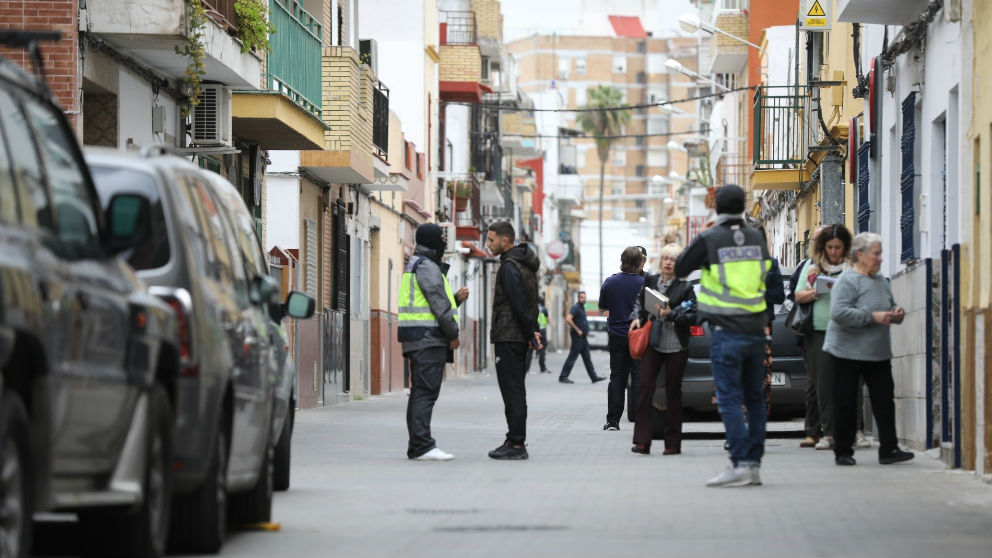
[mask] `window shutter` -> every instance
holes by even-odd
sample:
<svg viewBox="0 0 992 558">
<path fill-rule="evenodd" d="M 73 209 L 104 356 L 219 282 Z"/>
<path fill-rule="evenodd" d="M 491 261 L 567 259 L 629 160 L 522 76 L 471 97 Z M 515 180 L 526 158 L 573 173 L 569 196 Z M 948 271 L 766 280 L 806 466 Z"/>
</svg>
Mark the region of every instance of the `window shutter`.
<svg viewBox="0 0 992 558">
<path fill-rule="evenodd" d="M 859 148 L 857 154 L 857 173 L 858 203 L 857 221 L 858 219 L 858 232 L 865 232 L 869 231 L 870 216 L 871 211 L 869 200 L 869 158 L 871 146 L 871 141 L 865 141 Z"/>
<path fill-rule="evenodd" d="M 914 236 L 915 222 L 915 198 L 914 193 L 915 171 L 914 157 L 915 135 L 915 102 L 916 92 L 911 92 L 902 103 L 902 126 L 901 149 L 902 156 L 901 191 L 902 210 L 900 222 L 902 241 L 901 260 L 904 262 L 915 258 Z"/>
</svg>

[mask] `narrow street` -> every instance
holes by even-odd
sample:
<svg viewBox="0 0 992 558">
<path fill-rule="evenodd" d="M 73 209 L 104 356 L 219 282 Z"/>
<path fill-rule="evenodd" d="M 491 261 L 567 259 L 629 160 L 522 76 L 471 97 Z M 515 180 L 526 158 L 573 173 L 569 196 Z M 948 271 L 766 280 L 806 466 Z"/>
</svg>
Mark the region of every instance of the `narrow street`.
<svg viewBox="0 0 992 558">
<path fill-rule="evenodd" d="M 729 489 L 705 488 L 704 481 L 726 465 L 721 439 L 696 436 L 685 441 L 681 456 L 662 457 L 659 443 L 650 457 L 630 453 L 632 424 L 623 421 L 620 432 L 603 432 L 607 382 L 591 385 L 580 362 L 572 374 L 575 385 L 559 385 L 556 377 L 566 354 L 549 354 L 550 373 L 528 376 L 528 462 L 497 462 L 485 455 L 502 441 L 505 428 L 498 389 L 492 372 L 445 383 L 434 415 L 433 431 L 441 448 L 457 456 L 452 462 L 412 462 L 405 459 L 405 394 L 396 393 L 350 404 L 299 412 L 295 426 L 292 489 L 276 495 L 273 515 L 282 530 L 233 532 L 222 551 L 223 556 L 652 556 L 664 555 L 819 556 L 987 556 L 992 545 L 992 488 L 965 472 L 946 470 L 940 461 L 921 454 L 907 464 L 879 466 L 873 450 L 860 450 L 856 468 L 835 467 L 831 453 L 799 448 L 796 437 L 770 438 L 763 469 L 764 486 Z M 721 432 L 719 423 L 687 423 L 687 431 Z M 598 373 L 608 373 L 607 352 L 593 351 Z M 799 423 L 772 423 L 770 430 L 789 429 Z"/>
</svg>

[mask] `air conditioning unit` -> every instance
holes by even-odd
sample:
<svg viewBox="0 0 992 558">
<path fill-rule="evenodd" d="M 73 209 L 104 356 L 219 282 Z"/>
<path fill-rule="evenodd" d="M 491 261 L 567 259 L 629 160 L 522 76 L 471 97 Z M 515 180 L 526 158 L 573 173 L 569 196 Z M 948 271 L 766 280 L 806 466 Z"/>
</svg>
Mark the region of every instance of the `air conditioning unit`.
<svg viewBox="0 0 992 558">
<path fill-rule="evenodd" d="M 440 225 L 442 229 L 446 253 L 455 253 L 458 246 L 455 223 L 441 223 Z"/>
<path fill-rule="evenodd" d="M 193 108 L 191 132 L 192 144 L 200 146 L 231 146 L 231 115 L 232 97 L 230 89 L 224 86 L 215 84 L 202 85 L 198 104 Z"/>
<path fill-rule="evenodd" d="M 377 43 L 375 39 L 360 39 L 359 44 L 360 62 L 369 65 L 374 75 L 378 76 L 377 65 L 378 56 L 377 49 Z"/>
</svg>

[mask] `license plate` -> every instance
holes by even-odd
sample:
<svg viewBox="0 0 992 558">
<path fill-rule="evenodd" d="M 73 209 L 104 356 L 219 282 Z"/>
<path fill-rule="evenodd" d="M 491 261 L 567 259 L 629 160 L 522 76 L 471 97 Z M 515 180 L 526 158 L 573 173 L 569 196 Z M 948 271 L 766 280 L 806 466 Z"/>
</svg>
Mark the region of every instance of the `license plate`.
<svg viewBox="0 0 992 558">
<path fill-rule="evenodd" d="M 782 386 L 786 385 L 786 372 L 772 372 L 771 379 L 771 386 Z"/>
</svg>

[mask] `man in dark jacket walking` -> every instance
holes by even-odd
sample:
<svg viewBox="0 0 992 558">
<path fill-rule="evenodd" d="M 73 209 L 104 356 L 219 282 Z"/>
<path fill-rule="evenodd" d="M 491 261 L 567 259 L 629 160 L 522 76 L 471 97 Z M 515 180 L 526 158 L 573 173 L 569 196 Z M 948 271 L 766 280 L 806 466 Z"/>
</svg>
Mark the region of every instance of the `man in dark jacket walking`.
<svg viewBox="0 0 992 558">
<path fill-rule="evenodd" d="M 452 455 L 439 449 L 431 435 L 430 424 L 434 405 L 439 395 L 448 352 L 459 348 L 457 306 L 468 298 L 468 289 L 464 286 L 454 295 L 446 276 L 448 265 L 443 263 L 444 245 L 442 230 L 436 223 L 426 223 L 417 228 L 416 235 L 417 247 L 406 268 L 400 285 L 398 310 L 399 314 L 398 340 L 402 343 L 404 357 L 410 360 L 410 389 L 406 417 L 409 436 L 408 458 L 425 461 L 444 461 L 452 459 Z"/>
<path fill-rule="evenodd" d="M 621 253 L 621 272 L 612 275 L 605 280 L 601 288 L 598 304 L 600 309 L 608 311 L 608 345 L 610 357 L 610 382 L 608 388 L 608 410 L 603 430 L 617 431 L 624 408 L 624 400 L 627 393 L 628 380 L 630 383 L 630 403 L 628 407 L 628 418 L 634 423 L 636 412 L 635 406 L 638 399 L 641 382 L 640 359 L 633 359 L 630 353 L 627 334 L 631 323 L 630 315 L 639 294 L 644 284 L 644 277 L 640 274 L 647 259 L 639 246 L 629 246 Z"/>
<path fill-rule="evenodd" d="M 571 384 L 575 382 L 569 378 L 572 369 L 577 360 L 581 356 L 587 373 L 592 383 L 603 381 L 607 377 L 597 375 L 591 357 L 588 339 L 589 327 L 587 316 L 585 311 L 586 295 L 585 291 L 580 291 L 577 296 L 577 300 L 566 315 L 564 321 L 569 329 L 570 337 L 570 350 L 559 375 L 559 383 Z"/>
<path fill-rule="evenodd" d="M 527 371 L 525 366 L 528 346 L 539 351 L 543 345 L 538 323 L 538 286 L 536 274 L 540 264 L 537 256 L 526 244 L 514 245 L 515 231 L 509 222 L 496 222 L 491 225 L 487 233 L 487 246 L 493 254 L 500 257 L 500 266 L 497 272 L 493 306 L 493 315 L 491 327 L 491 341 L 494 345 L 498 383 L 503 401 L 508 430 L 504 443 L 489 453 L 489 457 L 496 459 L 528 459 L 528 454 L 525 446 L 527 411 L 525 381 Z"/>
</svg>

